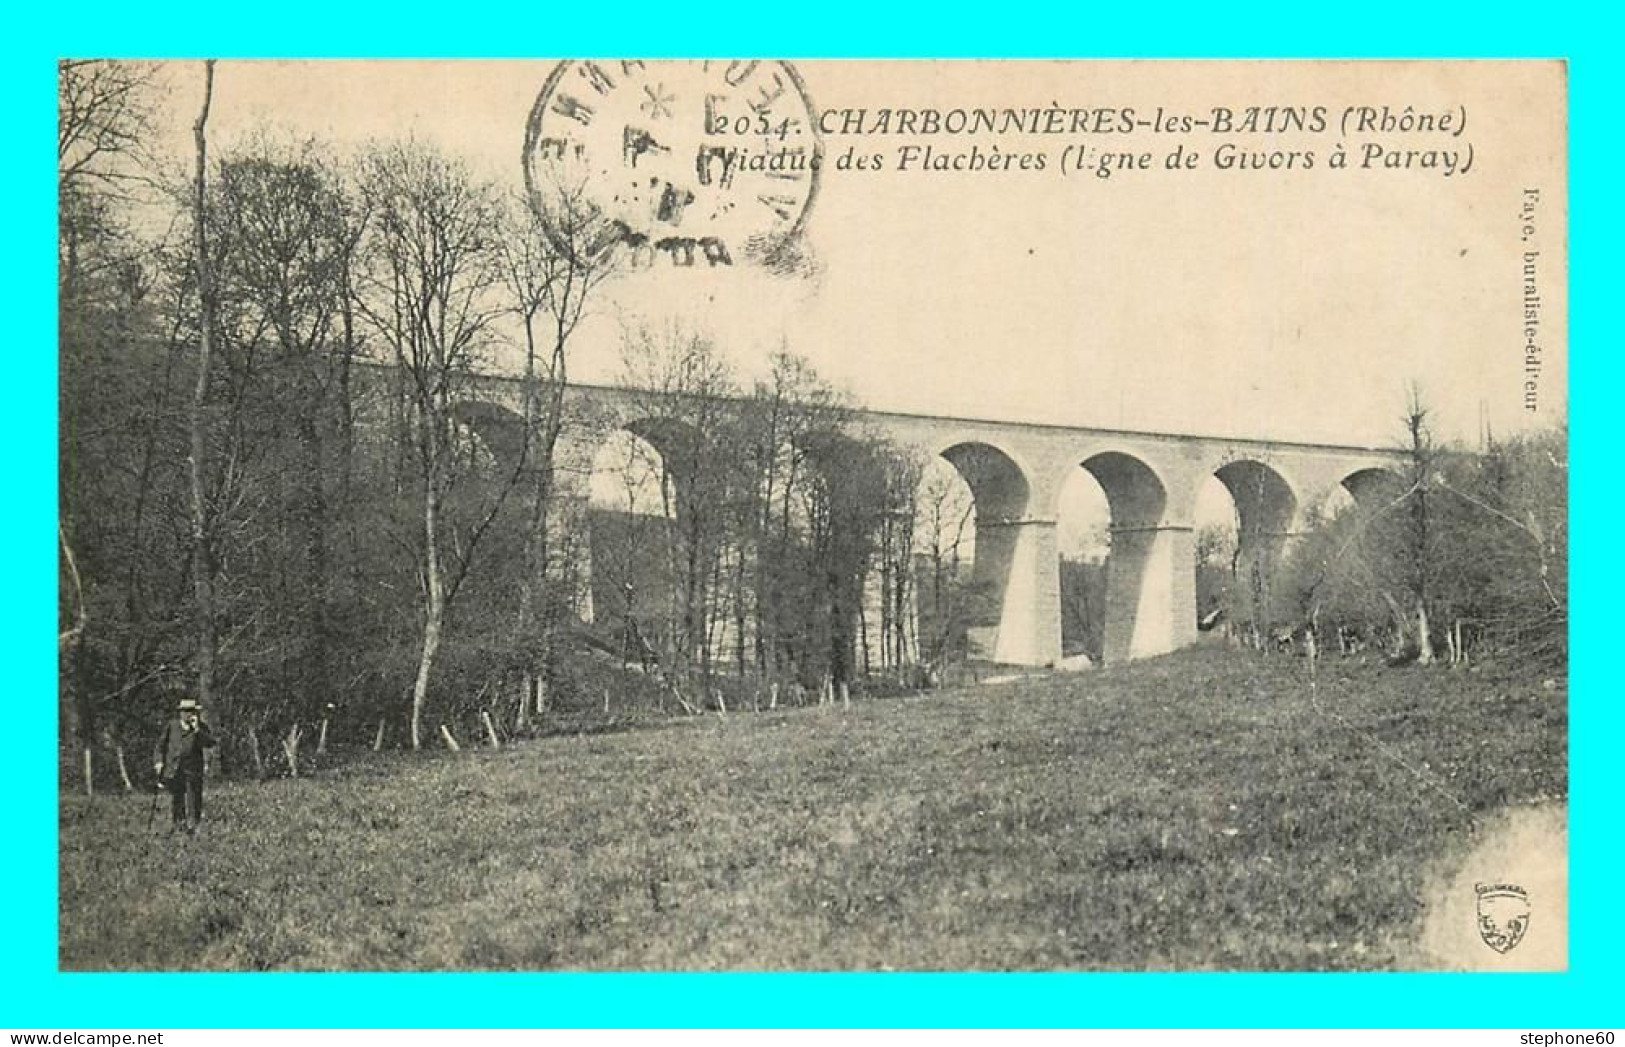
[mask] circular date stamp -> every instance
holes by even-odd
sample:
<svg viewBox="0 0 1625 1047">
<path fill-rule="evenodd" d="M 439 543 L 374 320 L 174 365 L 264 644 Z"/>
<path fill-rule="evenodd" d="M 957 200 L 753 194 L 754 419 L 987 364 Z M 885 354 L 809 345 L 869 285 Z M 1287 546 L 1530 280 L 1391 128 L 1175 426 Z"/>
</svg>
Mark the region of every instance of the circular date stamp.
<svg viewBox="0 0 1625 1047">
<path fill-rule="evenodd" d="M 732 266 L 745 259 L 767 263 L 795 248 L 817 195 L 823 148 L 805 85 L 789 62 L 767 60 L 617 61 L 566 60 L 553 69 L 532 108 L 526 128 L 523 161 L 528 198 L 556 246 L 574 255 L 624 251 L 634 266 Z"/>
</svg>

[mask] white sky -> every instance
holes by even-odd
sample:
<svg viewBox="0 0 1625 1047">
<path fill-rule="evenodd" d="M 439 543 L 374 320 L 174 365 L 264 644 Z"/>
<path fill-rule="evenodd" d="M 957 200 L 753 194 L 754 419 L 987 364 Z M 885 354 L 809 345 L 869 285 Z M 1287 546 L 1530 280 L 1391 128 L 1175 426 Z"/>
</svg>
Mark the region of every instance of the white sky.
<svg viewBox="0 0 1625 1047">
<path fill-rule="evenodd" d="M 1092 105 L 1197 111 L 1212 105 L 1385 103 L 1467 107 L 1470 132 L 1446 144 L 1474 144 L 1475 169 L 1453 179 L 1417 172 L 1328 173 L 1145 172 L 1104 181 L 1041 174 L 979 175 L 825 172 L 807 232 L 826 275 L 817 286 L 762 278 L 741 268 L 723 274 L 664 271 L 623 282 L 620 307 L 635 313 L 647 300 L 679 301 L 747 367 L 784 339 L 871 406 L 1072 423 L 1356 442 L 1392 440 L 1406 380 L 1420 380 L 1447 432 L 1476 435 L 1480 403 L 1502 432 L 1529 420 L 1522 409 L 1518 208 L 1525 183 L 1542 187 L 1543 307 L 1549 342 L 1541 392 L 1553 419 L 1566 403 L 1563 337 L 1565 111 L 1560 66 L 1494 63 L 1332 65 L 1193 63 L 801 63 L 797 64 L 817 108 Z M 553 62 L 254 62 L 221 62 L 212 124 L 222 144 L 266 123 L 352 147 L 372 138 L 413 135 L 467 158 L 478 169 L 517 186 L 524 122 Z M 618 326 L 606 313 L 598 342 L 579 353 L 583 376 L 610 379 L 619 371 Z M 173 118 L 178 146 L 195 109 L 200 63 L 176 63 Z M 890 148 L 911 140 L 828 136 L 825 150 Z M 1017 143 L 1058 152 L 1066 136 Z"/>
<path fill-rule="evenodd" d="M 1151 171 L 1119 175 L 857 173 L 825 167 L 806 235 L 824 273 L 817 282 L 769 277 L 748 264 L 712 271 L 663 268 L 623 278 L 574 352 L 574 376 L 612 382 L 620 372 L 619 337 L 625 325 L 670 318 L 707 331 L 749 373 L 784 341 L 868 407 L 1002 419 L 1345 443 L 1386 444 L 1395 439 L 1407 381 L 1419 381 L 1443 436 L 1476 439 L 1481 412 L 1500 433 L 1559 420 L 1566 410 L 1566 117 L 1562 66 L 1530 63 L 1397 64 L 796 62 L 816 108 L 1114 106 L 1200 113 L 1215 105 L 1325 104 L 1381 104 L 1467 110 L 1468 133 L 1420 145 L 1475 149 L 1473 170 L 1451 178 L 1417 171 L 1327 172 L 1323 156 L 1337 134 L 1272 145 L 1317 149 L 1321 167 L 1311 172 Z M 278 62 L 220 62 L 211 125 L 218 149 L 267 124 L 355 149 L 370 139 L 415 136 L 467 159 L 476 170 L 517 188 L 525 121 L 553 62 Z M 1540 413 L 1523 410 L 1520 206 L 1525 185 L 1539 186 L 1543 367 Z M 183 155 L 199 96 L 202 63 L 175 63 L 169 118 L 176 155 Z M 978 139 L 825 136 L 827 162 L 847 149 L 891 153 L 903 142 L 962 150 Z M 1162 153 L 1167 142 L 1146 133 L 1087 144 Z M 1028 136 L 1001 146 L 1056 154 L 1073 138 Z M 1206 152 L 1213 137 L 1186 138 Z"/>
</svg>

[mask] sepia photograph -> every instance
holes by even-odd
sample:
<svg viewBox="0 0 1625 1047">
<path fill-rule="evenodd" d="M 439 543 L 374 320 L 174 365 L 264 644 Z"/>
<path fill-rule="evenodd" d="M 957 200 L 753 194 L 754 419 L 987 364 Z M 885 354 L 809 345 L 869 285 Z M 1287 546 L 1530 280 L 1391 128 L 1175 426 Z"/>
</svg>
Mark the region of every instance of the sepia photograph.
<svg viewBox="0 0 1625 1047">
<path fill-rule="evenodd" d="M 62 972 L 844 971 L 1567 971 L 1569 967 L 1568 67 L 1561 60 L 1028 60 L 950 59 L 144 60 L 76 56 L 57 62 L 58 526 L 57 964 Z"/>
</svg>

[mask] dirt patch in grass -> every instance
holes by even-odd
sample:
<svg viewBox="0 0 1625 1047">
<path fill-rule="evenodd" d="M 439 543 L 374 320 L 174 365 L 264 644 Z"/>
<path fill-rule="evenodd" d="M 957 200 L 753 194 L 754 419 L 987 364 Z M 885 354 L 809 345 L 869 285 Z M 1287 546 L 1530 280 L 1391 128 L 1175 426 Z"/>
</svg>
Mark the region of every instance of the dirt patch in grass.
<svg viewBox="0 0 1625 1047">
<path fill-rule="evenodd" d="M 841 706 L 680 719 L 664 729 L 550 737 L 488 753 L 356 755 L 340 774 L 213 787 L 206 830 L 196 838 L 144 835 L 147 799 L 64 796 L 61 809 L 61 963 L 67 969 L 643 969 L 1144 969 L 1341 970 L 1453 965 L 1426 944 L 1438 893 L 1510 809 L 1566 802 L 1566 695 L 1510 673 L 1401 670 L 1326 660 L 1312 692 L 1302 660 L 1199 650 L 1120 668 Z M 1551 916 L 1540 902 L 1528 941 Z"/>
</svg>

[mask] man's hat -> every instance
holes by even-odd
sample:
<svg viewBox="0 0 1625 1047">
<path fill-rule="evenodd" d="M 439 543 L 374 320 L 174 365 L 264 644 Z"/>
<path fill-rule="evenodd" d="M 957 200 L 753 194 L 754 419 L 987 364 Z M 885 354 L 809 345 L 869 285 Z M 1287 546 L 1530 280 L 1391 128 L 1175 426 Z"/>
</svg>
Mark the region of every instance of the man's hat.
<svg viewBox="0 0 1625 1047">
<path fill-rule="evenodd" d="M 202 709 L 200 705 L 196 699 L 191 697 L 184 697 L 180 699 L 177 708 L 177 712 L 192 712 L 201 713 Z"/>
</svg>

